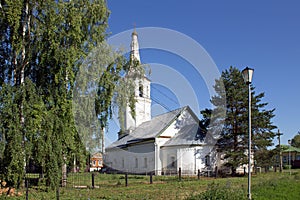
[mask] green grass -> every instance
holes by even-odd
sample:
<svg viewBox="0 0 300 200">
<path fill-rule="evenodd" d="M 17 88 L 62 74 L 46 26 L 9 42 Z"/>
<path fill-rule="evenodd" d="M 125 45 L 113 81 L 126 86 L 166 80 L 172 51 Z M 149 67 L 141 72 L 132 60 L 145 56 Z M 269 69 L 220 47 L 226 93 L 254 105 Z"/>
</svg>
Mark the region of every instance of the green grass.
<svg viewBox="0 0 300 200">
<path fill-rule="evenodd" d="M 232 200 L 237 199 L 247 199 L 247 177 L 213 179 L 215 178 L 202 178 L 198 181 L 196 177 L 183 177 L 181 182 L 176 176 L 153 176 L 153 184 L 149 184 L 149 176 L 144 176 L 128 175 L 128 187 L 125 187 L 125 176 L 116 174 L 97 174 L 95 177 L 95 189 L 91 189 L 91 174 L 87 173 L 69 174 L 68 179 L 68 187 L 59 189 L 60 199 L 91 199 L 168 199 L 188 199 L 192 200 L 201 199 L 228 199 Z M 252 177 L 252 198 L 255 200 L 276 199 L 281 200 L 283 199 L 292 200 L 300 198 L 300 171 L 294 171 L 290 176 L 287 172 L 280 174 L 279 172 L 275 173 L 257 174 Z M 56 191 L 51 191 L 47 192 L 41 187 L 35 187 L 29 189 L 29 199 L 56 199 Z M 18 198 L 14 197 L 8 199 L 24 199 L 25 195 L 25 191 L 23 191 L 24 195 Z M 86 186 L 86 189 L 75 189 L 74 186 Z"/>
<path fill-rule="evenodd" d="M 281 200 L 288 199 L 292 200 L 295 199 L 299 199 L 300 195 L 300 172 L 296 173 L 294 173 L 290 176 L 288 173 L 280 175 L 279 175 L 275 178 L 272 176 L 262 176 L 258 178 L 257 179 L 253 187 L 254 194 L 253 197 L 255 199 L 265 200 L 274 199 L 283 199 Z"/>
</svg>

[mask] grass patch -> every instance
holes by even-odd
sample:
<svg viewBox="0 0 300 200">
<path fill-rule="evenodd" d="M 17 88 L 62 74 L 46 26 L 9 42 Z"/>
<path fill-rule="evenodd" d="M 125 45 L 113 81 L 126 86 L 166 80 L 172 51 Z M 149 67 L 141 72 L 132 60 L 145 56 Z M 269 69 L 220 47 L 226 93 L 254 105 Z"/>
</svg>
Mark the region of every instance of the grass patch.
<svg viewBox="0 0 300 200">
<path fill-rule="evenodd" d="M 288 199 L 292 200 L 295 199 L 299 199 L 300 195 L 300 173 L 295 173 L 291 175 L 287 174 L 280 174 L 275 178 L 271 176 L 263 176 L 259 177 L 256 181 L 256 183 L 253 187 L 253 199 L 267 200 L 272 199 Z"/>
<path fill-rule="evenodd" d="M 240 199 L 238 200 L 247 199 L 247 177 L 231 178 L 222 178 L 218 179 L 201 177 L 200 181 L 195 177 L 183 177 L 180 182 L 177 176 L 153 176 L 153 184 L 150 184 L 150 176 L 128 175 L 128 187 L 125 187 L 125 176 L 120 174 L 95 174 L 95 189 L 91 189 L 91 181 L 92 177 L 91 173 L 78 173 L 76 174 L 69 174 L 68 179 L 68 187 L 59 189 L 60 199 L 77 199 L 82 200 L 91 199 L 111 199 L 115 200 L 122 199 L 183 199 L 191 200 L 202 199 L 229 199 L 231 200 Z M 294 171 L 290 176 L 289 173 L 271 173 L 254 175 L 252 179 L 252 199 L 257 200 L 271 199 L 278 200 L 284 199 L 291 200 L 298 199 L 300 195 L 300 175 L 299 171 Z M 33 187 L 29 189 L 29 199 L 56 199 L 56 191 L 52 191 L 42 190 L 37 187 Z M 85 189 L 75 189 L 73 185 L 86 185 Z M 14 197 L 8 199 L 24 199 L 24 195 L 18 198 Z"/>
<path fill-rule="evenodd" d="M 240 200 L 247 199 L 246 196 L 245 190 L 242 188 L 234 188 L 228 185 L 226 186 L 212 182 L 214 183 L 209 184 L 207 189 L 206 191 L 199 194 L 188 197 L 187 200 L 199 200 L 197 199 L 206 200 L 216 200 L 220 199 L 225 200 Z"/>
</svg>

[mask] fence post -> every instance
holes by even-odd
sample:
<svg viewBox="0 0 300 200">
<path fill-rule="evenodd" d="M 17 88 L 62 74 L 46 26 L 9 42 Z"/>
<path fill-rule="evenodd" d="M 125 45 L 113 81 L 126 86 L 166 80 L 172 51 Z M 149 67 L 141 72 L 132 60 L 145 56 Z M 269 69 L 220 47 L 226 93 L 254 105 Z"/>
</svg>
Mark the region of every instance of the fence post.
<svg viewBox="0 0 300 200">
<path fill-rule="evenodd" d="M 179 181 L 181 181 L 181 168 L 179 168 Z"/>
<path fill-rule="evenodd" d="M 126 171 L 125 176 L 125 185 L 127 188 L 128 184 L 128 173 Z"/>
<path fill-rule="evenodd" d="M 215 170 L 215 178 L 219 177 L 218 176 L 218 167 L 216 165 Z"/>
<path fill-rule="evenodd" d="M 59 200 L 60 199 L 59 194 L 59 185 L 56 189 L 56 200 Z"/>
<path fill-rule="evenodd" d="M 200 169 L 198 169 L 198 173 L 197 174 L 198 180 L 200 180 Z"/>
<path fill-rule="evenodd" d="M 28 180 L 29 179 L 25 178 L 26 190 L 26 200 L 28 200 L 28 195 L 29 191 L 28 187 L 29 189 Z"/>
<path fill-rule="evenodd" d="M 150 176 L 150 184 L 153 184 L 153 176 L 152 178 L 153 174 L 151 171 Z"/>
<path fill-rule="evenodd" d="M 95 181 L 94 183 L 95 179 L 94 181 L 95 177 L 94 179 L 95 175 L 96 174 L 92 173 L 92 187 L 94 190 L 95 187 L 95 183 L 94 185 Z"/>
</svg>

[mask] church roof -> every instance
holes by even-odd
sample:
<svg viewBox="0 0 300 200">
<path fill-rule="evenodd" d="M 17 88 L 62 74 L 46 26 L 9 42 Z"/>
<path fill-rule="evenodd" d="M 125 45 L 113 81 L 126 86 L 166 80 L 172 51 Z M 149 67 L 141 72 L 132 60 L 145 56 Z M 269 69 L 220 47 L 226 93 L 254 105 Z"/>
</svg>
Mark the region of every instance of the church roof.
<svg viewBox="0 0 300 200">
<path fill-rule="evenodd" d="M 127 145 L 141 141 L 150 140 L 155 138 L 162 133 L 165 129 L 169 127 L 174 120 L 185 110 L 190 108 L 186 106 L 161 115 L 159 115 L 153 118 L 149 121 L 143 123 L 135 129 L 129 134 L 120 139 L 109 146 L 106 148 L 108 149 L 116 147 L 124 147 Z"/>
<path fill-rule="evenodd" d="M 195 123 L 187 125 L 181 128 L 179 132 L 162 146 L 162 147 L 173 146 L 184 146 L 203 145 L 204 143 L 205 135 L 199 126 L 199 124 L 195 122 Z"/>
</svg>

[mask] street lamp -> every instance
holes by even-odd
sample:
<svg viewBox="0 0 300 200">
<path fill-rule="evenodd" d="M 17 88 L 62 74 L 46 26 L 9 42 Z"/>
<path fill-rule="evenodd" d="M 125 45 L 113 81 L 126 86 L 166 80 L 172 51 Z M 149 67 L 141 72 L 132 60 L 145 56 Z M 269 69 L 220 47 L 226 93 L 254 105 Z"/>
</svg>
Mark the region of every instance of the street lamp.
<svg viewBox="0 0 300 200">
<path fill-rule="evenodd" d="M 291 141 L 289 138 L 288 142 L 289 146 L 289 173 L 291 176 Z"/>
<path fill-rule="evenodd" d="M 251 200 L 251 86 L 252 78 L 254 70 L 248 67 L 246 67 L 242 72 L 243 77 L 245 82 L 248 86 L 248 118 L 249 122 L 248 139 L 248 199 Z"/>
</svg>

